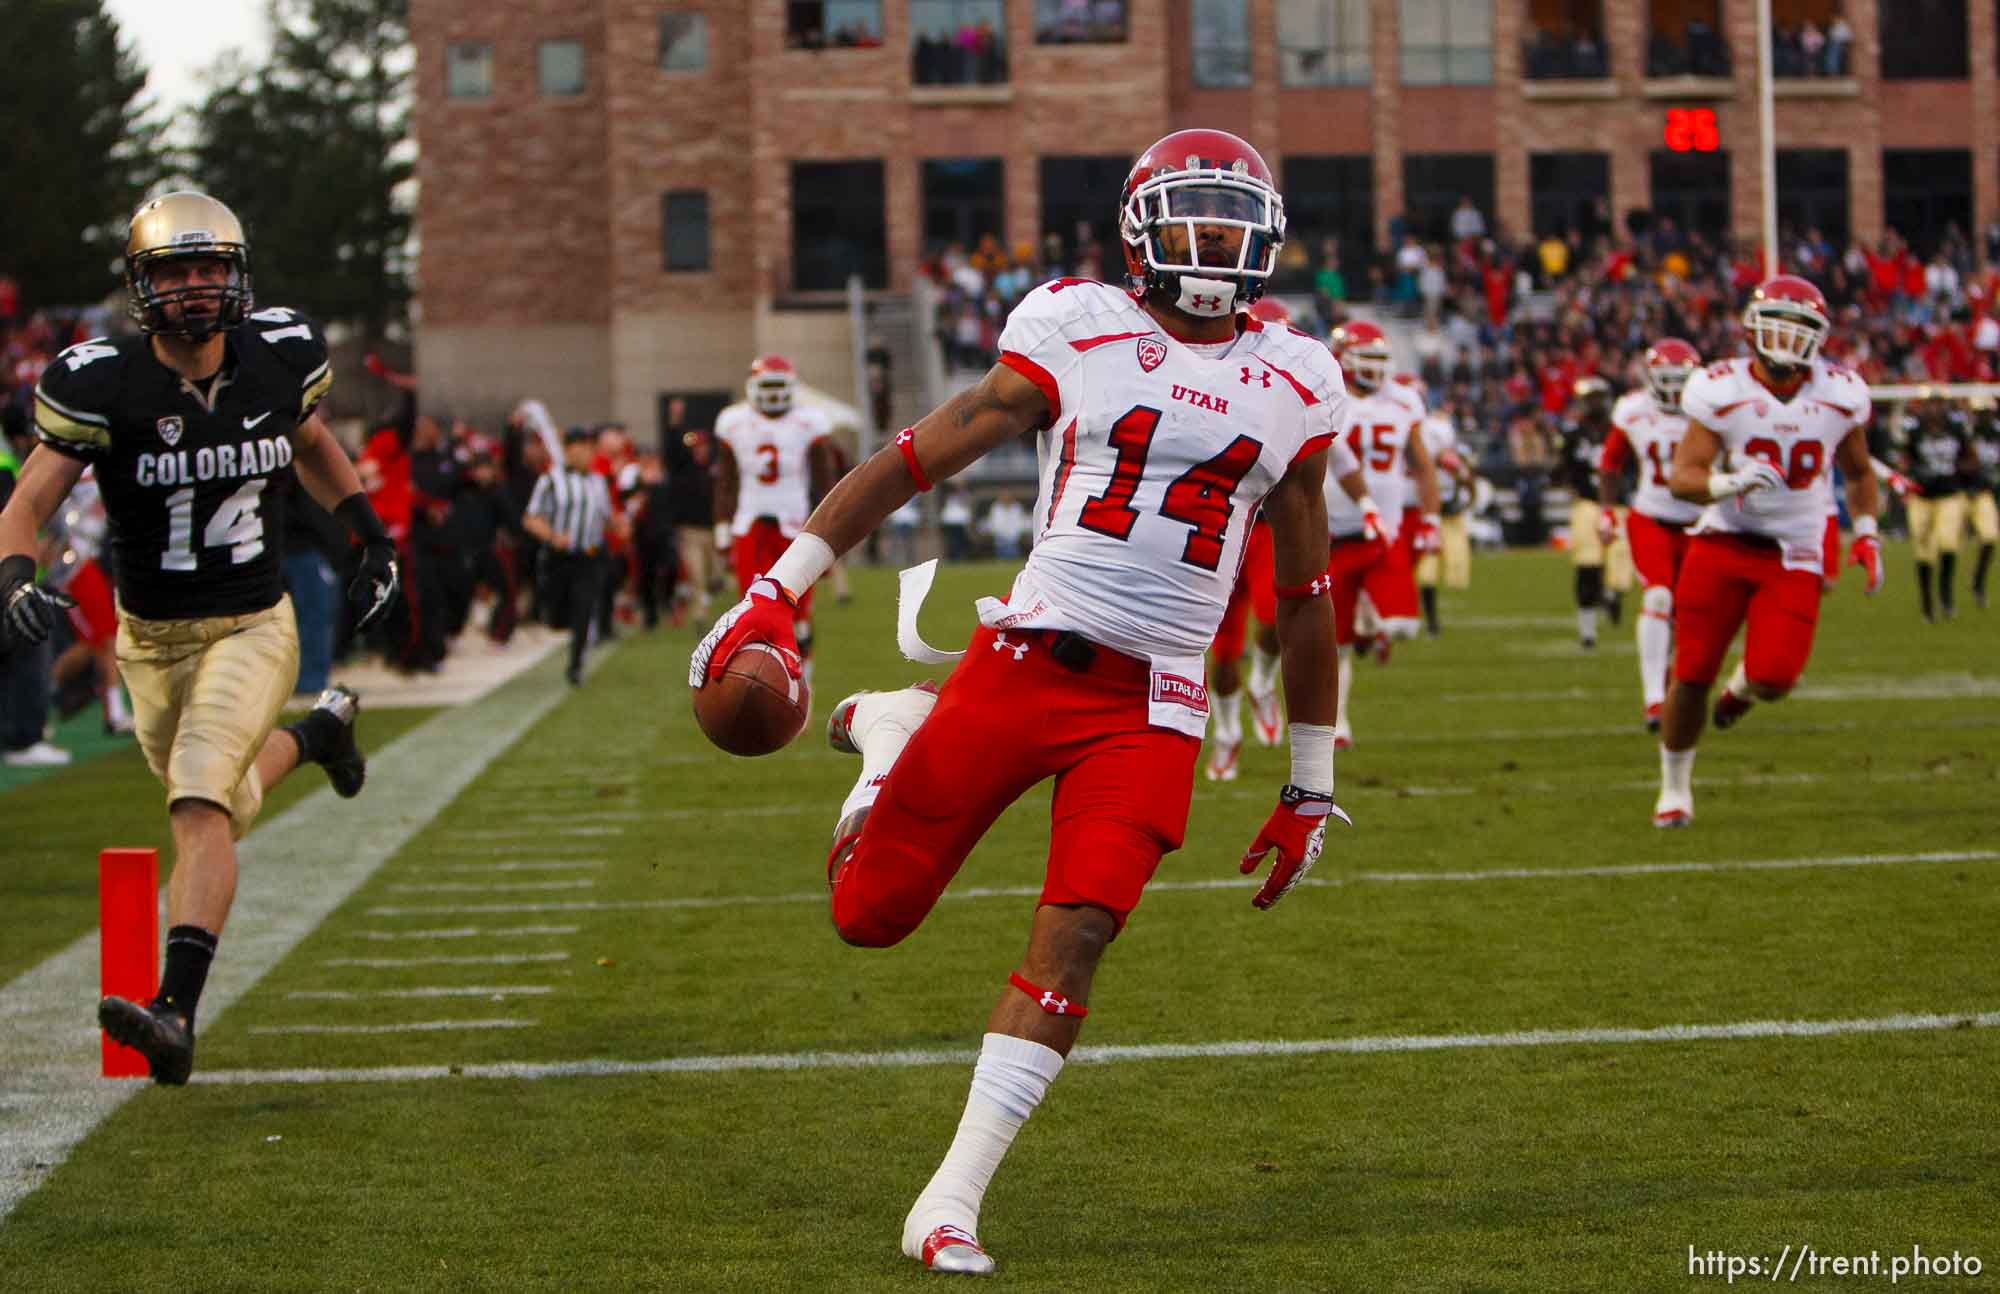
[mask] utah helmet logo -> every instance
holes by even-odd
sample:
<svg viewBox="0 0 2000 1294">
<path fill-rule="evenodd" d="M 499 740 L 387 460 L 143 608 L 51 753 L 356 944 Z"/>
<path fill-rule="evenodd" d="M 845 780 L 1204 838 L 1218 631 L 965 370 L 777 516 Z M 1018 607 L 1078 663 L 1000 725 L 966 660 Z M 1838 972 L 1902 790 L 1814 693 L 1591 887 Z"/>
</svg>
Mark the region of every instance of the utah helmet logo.
<svg viewBox="0 0 2000 1294">
<path fill-rule="evenodd" d="M 1137 343 L 1137 360 L 1143 371 L 1151 372 L 1164 362 L 1168 352 L 1165 343 L 1157 337 L 1142 337 Z"/>
<path fill-rule="evenodd" d="M 168 447 L 176 446 L 183 432 L 183 420 L 179 415 L 159 418 L 156 425 L 157 434 Z"/>
</svg>

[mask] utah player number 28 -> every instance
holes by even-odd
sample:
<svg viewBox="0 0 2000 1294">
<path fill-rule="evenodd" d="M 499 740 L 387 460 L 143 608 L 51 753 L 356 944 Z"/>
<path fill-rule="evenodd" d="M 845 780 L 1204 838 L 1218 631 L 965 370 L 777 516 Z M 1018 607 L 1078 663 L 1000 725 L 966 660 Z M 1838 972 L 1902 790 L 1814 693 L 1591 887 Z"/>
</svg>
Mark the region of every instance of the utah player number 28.
<svg viewBox="0 0 2000 1294">
<path fill-rule="evenodd" d="M 250 561 L 263 551 L 264 522 L 258 510 L 265 479 L 249 479 L 222 502 L 203 528 L 203 547 L 229 548 L 232 565 Z M 195 571 L 198 556 L 192 545 L 195 490 L 187 486 L 167 496 L 168 518 L 168 543 L 160 558 L 161 569 L 173 571 Z"/>
<path fill-rule="evenodd" d="M 1188 469 L 1167 486 L 1158 513 L 1192 527 L 1179 560 L 1210 572 L 1219 568 L 1227 526 L 1234 512 L 1233 493 L 1261 454 L 1261 443 L 1241 434 L 1218 454 Z M 1144 474 L 1148 453 L 1162 416 L 1161 411 L 1137 405 L 1115 421 L 1108 439 L 1118 453 L 1111 481 L 1103 493 L 1087 500 L 1077 518 L 1080 526 L 1122 541 L 1127 540 L 1140 513 L 1130 505 Z M 1065 458 L 1074 461 L 1074 422 L 1064 447 Z"/>
</svg>

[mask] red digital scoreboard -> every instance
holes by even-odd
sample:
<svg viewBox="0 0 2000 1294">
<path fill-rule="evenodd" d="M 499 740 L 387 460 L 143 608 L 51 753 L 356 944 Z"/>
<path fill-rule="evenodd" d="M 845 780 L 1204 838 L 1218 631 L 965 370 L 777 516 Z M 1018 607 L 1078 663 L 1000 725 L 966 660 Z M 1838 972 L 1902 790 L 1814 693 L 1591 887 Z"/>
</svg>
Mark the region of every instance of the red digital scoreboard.
<svg viewBox="0 0 2000 1294">
<path fill-rule="evenodd" d="M 1709 108 L 1671 108 L 1666 110 L 1663 132 L 1663 142 L 1668 150 L 1679 153 L 1696 152 L 1704 153 L 1717 151 L 1721 145 L 1715 111 Z"/>
</svg>

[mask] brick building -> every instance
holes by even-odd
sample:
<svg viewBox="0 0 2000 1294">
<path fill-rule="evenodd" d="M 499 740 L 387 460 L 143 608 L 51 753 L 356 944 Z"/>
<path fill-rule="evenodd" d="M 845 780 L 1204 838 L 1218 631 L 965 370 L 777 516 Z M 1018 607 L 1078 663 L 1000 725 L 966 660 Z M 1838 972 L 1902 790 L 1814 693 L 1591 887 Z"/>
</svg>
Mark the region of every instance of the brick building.
<svg viewBox="0 0 2000 1294">
<path fill-rule="evenodd" d="M 1116 191 L 1132 155 L 1170 128 L 1212 124 L 1244 134 L 1279 170 L 1290 213 L 1294 270 L 1304 274 L 1333 235 L 1350 267 L 1400 225 L 1441 234 L 1463 194 L 1508 235 L 1657 216 L 1738 238 L 1756 238 L 1762 193 L 1757 153 L 1756 16 L 1751 0 L 413 0 L 422 247 L 417 353 L 427 393 L 451 408 L 489 416 L 527 393 L 545 397 L 564 421 L 617 415 L 642 432 L 654 427 L 663 394 L 727 392 L 759 349 L 791 352 L 811 382 L 849 395 L 853 340 L 838 288 L 856 272 L 886 310 L 909 291 L 920 258 L 946 241 L 1113 238 Z M 1774 0 L 1780 51 L 1777 91 L 1780 208 L 1787 221 L 1872 240 L 1893 224 L 1921 245 L 1954 223 L 1971 234 L 2000 213 L 1996 14 L 1985 0 Z"/>
</svg>

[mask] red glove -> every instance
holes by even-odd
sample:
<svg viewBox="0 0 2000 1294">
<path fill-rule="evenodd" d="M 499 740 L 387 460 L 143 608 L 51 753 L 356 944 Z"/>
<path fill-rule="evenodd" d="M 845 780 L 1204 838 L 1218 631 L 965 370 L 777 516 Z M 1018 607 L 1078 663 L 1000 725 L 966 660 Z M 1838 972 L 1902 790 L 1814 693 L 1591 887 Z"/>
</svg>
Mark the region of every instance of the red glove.
<svg viewBox="0 0 2000 1294">
<path fill-rule="evenodd" d="M 1426 514 L 1418 523 L 1413 534 L 1412 545 L 1414 552 L 1421 555 L 1440 551 L 1442 546 L 1441 530 L 1437 521 Z"/>
<path fill-rule="evenodd" d="M 796 599 L 777 582 L 767 577 L 760 577 L 752 582 L 745 597 L 722 615 L 698 645 L 690 660 L 688 686 L 698 689 L 719 676 L 724 665 L 738 649 L 750 642 L 766 642 L 777 648 L 792 678 L 802 678 L 802 663 L 795 635 Z"/>
<path fill-rule="evenodd" d="M 1268 852 L 1275 848 L 1278 856 L 1265 882 L 1251 901 L 1260 910 L 1270 908 L 1302 879 L 1321 856 L 1325 825 L 1331 816 L 1351 825 L 1351 820 L 1327 795 L 1288 785 L 1280 791 L 1279 802 L 1238 865 L 1240 874 L 1252 874 Z"/>
<path fill-rule="evenodd" d="M 1884 571 L 1881 552 L 1877 535 L 1856 535 L 1851 542 L 1847 564 L 1862 567 L 1866 573 L 1865 594 L 1872 595 L 1877 592 L 1883 583 Z"/>
<path fill-rule="evenodd" d="M 1600 507 L 1597 523 L 1597 531 L 1600 544 L 1608 547 L 1616 540 L 1619 526 L 1617 514 L 1610 507 Z"/>
<path fill-rule="evenodd" d="M 1900 498 L 1923 497 L 1923 490 L 1913 479 L 1899 472 L 1891 471 L 1885 480 L 1892 491 Z"/>
</svg>

